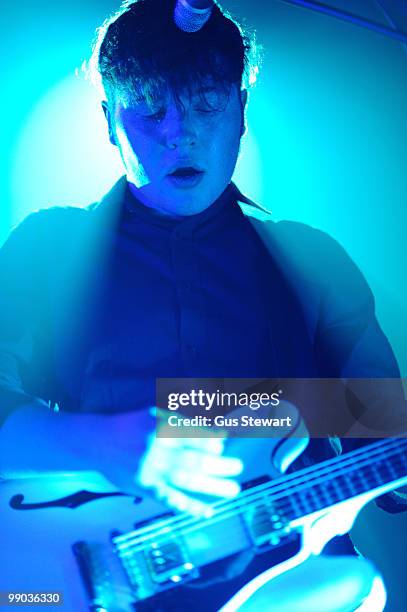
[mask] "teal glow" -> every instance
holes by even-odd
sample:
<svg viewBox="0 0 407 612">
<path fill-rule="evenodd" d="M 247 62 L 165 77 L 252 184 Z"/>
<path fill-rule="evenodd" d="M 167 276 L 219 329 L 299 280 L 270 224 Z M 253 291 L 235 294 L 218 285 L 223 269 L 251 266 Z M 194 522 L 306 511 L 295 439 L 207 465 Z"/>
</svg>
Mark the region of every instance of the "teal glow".
<svg viewBox="0 0 407 612">
<path fill-rule="evenodd" d="M 56 205 L 85 205 L 100 198 L 122 174 L 120 158 L 116 148 L 109 143 L 104 116 L 95 90 L 81 77 L 76 77 L 73 73 L 48 91 L 32 110 L 17 141 L 12 178 L 12 189 L 14 205 L 12 212 L 12 222 L 16 223 L 33 209 Z"/>
<path fill-rule="evenodd" d="M 276 219 L 298 220 L 326 231 L 340 242 L 363 271 L 375 295 L 379 319 L 396 352 L 403 375 L 407 376 L 407 327 L 405 323 L 407 292 L 405 281 L 407 210 L 407 174 L 405 170 L 407 155 L 407 123 L 404 118 L 407 105 L 407 55 L 401 44 L 376 34 L 310 12 L 276 2 L 259 16 L 257 26 L 260 40 L 265 41 L 266 55 L 258 87 L 253 92 L 249 120 L 253 136 L 261 153 L 263 184 L 263 204 L 272 209 Z M 362 8 L 355 3 L 354 9 L 369 18 L 381 19 L 374 2 Z"/>
<path fill-rule="evenodd" d="M 39 100 L 26 121 L 17 139 L 12 176 L 12 194 L 14 203 L 11 220 L 13 225 L 23 219 L 30 211 L 55 205 L 72 205 L 84 206 L 100 198 L 124 172 L 117 148 L 109 144 L 106 124 L 97 92 L 81 75 L 72 74 L 52 88 Z M 263 190 L 260 153 L 250 130 L 243 140 L 241 154 L 234 178 L 245 190 L 245 186 L 255 199 L 262 200 Z"/>
<path fill-rule="evenodd" d="M 406 284 L 405 280 L 407 209 L 407 124 L 405 117 L 407 106 L 407 55 L 400 44 L 370 32 L 283 4 L 278 0 L 222 0 L 224 6 L 253 25 L 266 49 L 265 63 L 248 112 L 250 130 L 236 179 L 244 192 L 272 210 L 277 219 L 294 219 L 319 227 L 338 239 L 362 268 L 375 294 L 380 321 L 398 356 L 403 375 L 407 376 Z M 0 102 L 2 120 L 0 200 L 0 242 L 8 235 L 11 225 L 35 208 L 58 204 L 86 204 L 98 198 L 121 171 L 115 150 L 108 144 L 101 111 L 93 111 L 98 102 L 89 86 L 74 76 L 75 69 L 89 53 L 89 44 L 95 29 L 110 11 L 117 9 L 120 0 L 40 2 L 21 1 L 2 5 L 3 28 L 0 43 L 3 87 Z M 373 558 L 384 575 L 389 595 L 388 612 L 403 612 L 407 609 L 406 562 L 406 514 L 388 515 L 369 504 L 354 527 L 358 549 Z M 386 23 L 375 0 L 325 0 L 331 4 Z"/>
<path fill-rule="evenodd" d="M 407 256 L 405 243 L 407 180 L 407 124 L 404 117 L 407 104 L 406 54 L 401 44 L 372 32 L 279 2 L 254 2 L 249 16 L 246 5 L 230 6 L 253 25 L 266 51 L 259 82 L 252 93 L 248 114 L 249 130 L 235 179 L 246 194 L 273 211 L 276 219 L 295 219 L 323 229 L 340 241 L 364 272 L 376 297 L 379 318 L 397 354 L 403 375 L 407 376 L 407 327 L 404 323 L 407 294 L 404 269 Z M 4 162 L 2 166 L 0 228 L 0 241 L 6 236 L 11 226 L 33 209 L 58 204 L 86 204 L 98 198 L 122 172 L 118 154 L 108 142 L 102 114 L 96 94 L 88 84 L 74 76 L 75 69 L 89 53 L 89 43 L 95 27 L 107 13 L 118 6 L 113 0 L 105 0 L 81 9 L 80 27 L 75 13 L 62 16 L 61 9 L 51 2 L 44 18 L 42 35 L 38 39 L 37 8 L 24 6 L 25 28 L 23 34 L 11 6 L 6 9 L 7 33 L 2 40 L 4 56 L 9 57 L 4 73 L 6 84 L 1 102 Z M 384 19 L 375 2 L 353 3 L 349 8 L 371 19 Z"/>
</svg>

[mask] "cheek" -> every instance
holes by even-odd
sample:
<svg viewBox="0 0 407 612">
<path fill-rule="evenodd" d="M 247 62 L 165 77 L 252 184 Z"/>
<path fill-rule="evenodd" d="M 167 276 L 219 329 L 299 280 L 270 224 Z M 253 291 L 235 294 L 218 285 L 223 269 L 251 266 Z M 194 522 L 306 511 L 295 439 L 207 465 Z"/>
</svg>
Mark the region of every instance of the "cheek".
<svg viewBox="0 0 407 612">
<path fill-rule="evenodd" d="M 135 130 L 125 129 L 119 125 L 116 130 L 117 142 L 126 173 L 128 178 L 138 189 L 147 186 L 151 182 L 152 168 L 151 162 L 152 154 L 149 150 L 149 142 L 144 135 Z"/>
<path fill-rule="evenodd" d="M 156 145 L 153 140 L 140 130 L 130 129 L 119 129 L 117 134 L 119 147 L 123 158 L 130 164 L 140 166 L 147 168 L 153 164 Z"/>
<path fill-rule="evenodd" d="M 219 171 L 235 165 L 240 146 L 241 134 L 242 125 L 234 117 L 233 121 L 229 118 L 223 122 L 223 127 L 220 131 L 218 124 L 214 138 L 211 139 L 210 145 L 216 159 L 216 163 L 220 165 Z"/>
</svg>

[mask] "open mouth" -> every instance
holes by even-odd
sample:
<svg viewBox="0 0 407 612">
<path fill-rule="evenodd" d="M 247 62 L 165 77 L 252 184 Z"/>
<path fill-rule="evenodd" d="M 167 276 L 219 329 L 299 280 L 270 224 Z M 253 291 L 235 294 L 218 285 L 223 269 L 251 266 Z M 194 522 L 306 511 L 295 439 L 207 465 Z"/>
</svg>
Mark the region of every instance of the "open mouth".
<svg viewBox="0 0 407 612">
<path fill-rule="evenodd" d="M 177 169 L 173 172 L 168 175 L 171 181 L 178 186 L 194 186 L 199 183 L 203 176 L 204 172 L 193 167 L 182 167 Z"/>
<path fill-rule="evenodd" d="M 180 178 L 188 178 L 195 177 L 202 174 L 202 171 L 200 171 L 192 167 L 186 167 L 182 168 L 179 168 L 175 171 L 170 174 L 171 177 Z"/>
</svg>

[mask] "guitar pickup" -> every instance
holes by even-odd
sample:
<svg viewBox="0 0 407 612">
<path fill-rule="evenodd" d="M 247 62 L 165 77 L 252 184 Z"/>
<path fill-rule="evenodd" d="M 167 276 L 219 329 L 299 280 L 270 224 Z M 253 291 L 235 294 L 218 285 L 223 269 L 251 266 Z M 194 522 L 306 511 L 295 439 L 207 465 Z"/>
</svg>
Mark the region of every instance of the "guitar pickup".
<svg viewBox="0 0 407 612">
<path fill-rule="evenodd" d="M 245 514 L 246 527 L 253 543 L 257 549 L 263 549 L 268 546 L 275 546 L 283 542 L 281 541 L 286 539 L 290 531 L 289 522 L 285 520 L 271 504 L 262 504 Z"/>
<path fill-rule="evenodd" d="M 198 577 L 199 573 L 197 569 L 194 565 L 188 558 L 187 552 L 180 542 L 174 539 L 164 543 L 154 542 L 148 548 L 144 550 L 144 554 L 151 578 L 155 583 L 162 584 L 168 582 L 178 583 Z"/>
</svg>

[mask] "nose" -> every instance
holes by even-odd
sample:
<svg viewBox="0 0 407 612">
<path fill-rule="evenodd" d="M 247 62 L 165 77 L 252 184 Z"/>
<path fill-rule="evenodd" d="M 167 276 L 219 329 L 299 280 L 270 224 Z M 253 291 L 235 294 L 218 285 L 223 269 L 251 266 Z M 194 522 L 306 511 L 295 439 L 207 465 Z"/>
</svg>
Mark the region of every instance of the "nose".
<svg viewBox="0 0 407 612">
<path fill-rule="evenodd" d="M 165 125 L 165 137 L 168 148 L 172 149 L 193 148 L 197 143 L 197 131 L 192 117 L 184 110 L 175 107 L 168 110 Z"/>
</svg>

